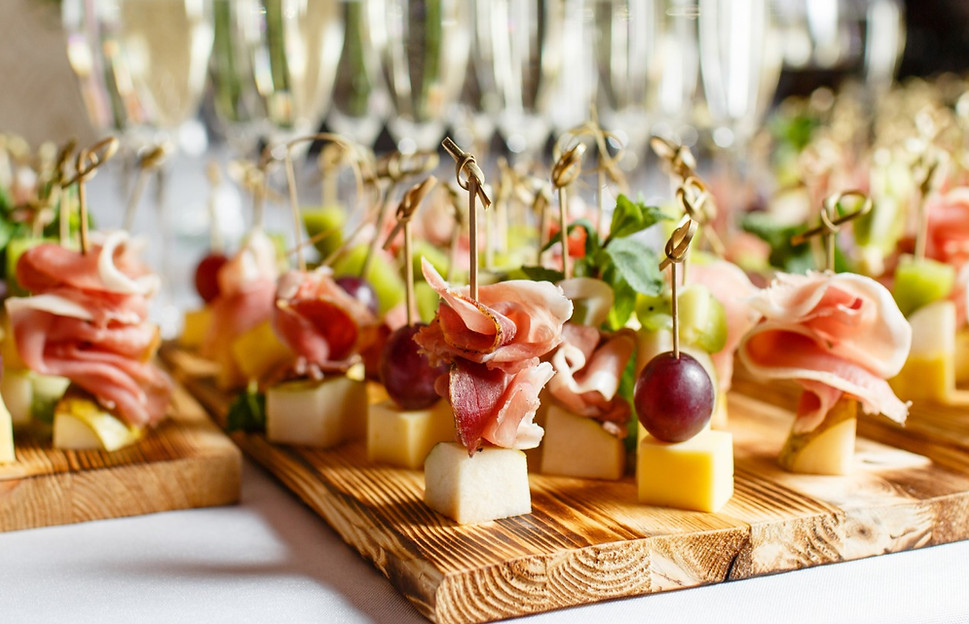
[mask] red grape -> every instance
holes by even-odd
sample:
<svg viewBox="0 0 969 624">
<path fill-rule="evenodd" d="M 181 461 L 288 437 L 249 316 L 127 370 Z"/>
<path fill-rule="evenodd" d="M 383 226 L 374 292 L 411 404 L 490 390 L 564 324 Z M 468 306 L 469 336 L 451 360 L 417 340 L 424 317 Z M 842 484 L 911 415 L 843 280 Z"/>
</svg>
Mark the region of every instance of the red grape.
<svg viewBox="0 0 969 624">
<path fill-rule="evenodd" d="M 362 278 L 354 276 L 347 275 L 338 277 L 334 280 L 338 285 L 351 296 L 363 304 L 376 316 L 378 313 L 378 300 L 376 292 L 372 285 L 366 280 Z"/>
<path fill-rule="evenodd" d="M 666 442 L 682 442 L 696 435 L 709 421 L 714 405 L 714 388 L 710 376 L 699 362 L 688 354 L 681 352 L 678 359 L 671 351 L 662 353 L 653 358 L 642 370 L 635 385 L 634 402 L 639 421 L 653 437 Z"/>
<path fill-rule="evenodd" d="M 217 277 L 220 269 L 228 260 L 226 256 L 220 253 L 212 253 L 203 258 L 199 263 L 195 272 L 195 286 L 198 293 L 203 300 L 207 303 L 218 297 L 220 290 Z"/>
<path fill-rule="evenodd" d="M 400 327 L 391 334 L 383 349 L 380 366 L 380 376 L 389 396 L 404 409 L 421 409 L 431 406 L 440 398 L 433 388 L 436 378 L 448 370 L 448 366 L 431 367 L 425 355 L 419 351 L 419 347 L 413 338 L 416 333 L 424 324 L 418 324 Z"/>
</svg>

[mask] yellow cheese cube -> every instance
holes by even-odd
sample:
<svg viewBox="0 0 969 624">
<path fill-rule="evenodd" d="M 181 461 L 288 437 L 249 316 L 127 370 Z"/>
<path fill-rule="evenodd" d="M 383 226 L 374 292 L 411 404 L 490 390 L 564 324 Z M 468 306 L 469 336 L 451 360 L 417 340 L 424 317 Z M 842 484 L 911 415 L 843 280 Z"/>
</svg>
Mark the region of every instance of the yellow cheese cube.
<svg viewBox="0 0 969 624">
<path fill-rule="evenodd" d="M 716 513 L 729 499 L 734 491 L 732 434 L 723 431 L 705 430 L 685 442 L 669 443 L 660 441 L 647 434 L 639 444 L 637 473 L 639 501 L 647 504 Z"/>
<path fill-rule="evenodd" d="M 912 341 L 909 356 L 899 374 L 888 382 L 901 400 L 934 400 L 946 403 L 955 389 L 955 364 L 956 308 L 952 301 L 944 300 L 931 303 L 916 310 L 909 318 L 912 331 Z"/>
<path fill-rule="evenodd" d="M 0 357 L 2 357 L 3 364 L 7 367 L 14 368 L 27 368 L 20 357 L 12 331 L 9 316 L 3 314 L 3 338 L 0 342 Z"/>
<path fill-rule="evenodd" d="M 969 329 L 964 328 L 956 332 L 955 343 L 955 376 L 957 384 L 964 384 L 969 382 Z"/>
<path fill-rule="evenodd" d="M 367 436 L 367 446 L 368 456 L 371 461 L 387 463 L 396 466 L 413 469 L 421 468 L 430 450 L 439 442 L 454 441 L 456 436 L 453 413 L 447 401 L 440 400 L 429 408 L 417 410 L 403 410 L 392 401 L 386 400 L 370 406 L 368 415 Z"/>
<path fill-rule="evenodd" d="M 359 437 L 365 429 L 368 409 L 366 382 L 343 375 L 336 375 L 320 381 L 304 380 L 287 382 L 268 388 L 266 392 L 266 435 L 270 442 L 328 448 L 347 440 Z"/>
<path fill-rule="evenodd" d="M 453 442 L 443 442 L 436 445 L 427 456 L 424 469 L 425 479 L 424 502 L 431 508 L 461 524 L 483 522 L 532 512 L 525 454 L 519 450 L 499 448 L 485 448 L 469 457 L 465 447 Z"/>
<path fill-rule="evenodd" d="M 390 400 L 390 398 L 383 384 L 377 381 L 369 380 L 367 383 L 368 400 L 371 406 L 385 401 Z"/>
<path fill-rule="evenodd" d="M 240 335 L 233 341 L 231 349 L 235 361 L 241 374 L 248 380 L 260 380 L 275 368 L 284 365 L 295 357 L 293 353 L 278 337 L 270 321 L 265 321 Z"/>
<path fill-rule="evenodd" d="M 542 443 L 540 471 L 545 474 L 568 476 L 583 478 L 616 480 L 621 478 L 625 471 L 625 446 L 623 440 L 605 430 L 599 422 L 590 418 L 578 416 L 553 403 L 547 410 L 545 420 L 545 433 Z"/>
<path fill-rule="evenodd" d="M 11 463 L 15 461 L 13 434 L 13 425 L 11 416 L 4 403 L 0 399 L 0 464 Z"/>
<path fill-rule="evenodd" d="M 208 333 L 212 323 L 213 315 L 210 307 L 206 306 L 198 309 L 186 311 L 184 315 L 184 325 L 183 330 L 177 341 L 179 345 L 185 348 L 192 349 L 200 347 L 204 341 Z"/>
</svg>

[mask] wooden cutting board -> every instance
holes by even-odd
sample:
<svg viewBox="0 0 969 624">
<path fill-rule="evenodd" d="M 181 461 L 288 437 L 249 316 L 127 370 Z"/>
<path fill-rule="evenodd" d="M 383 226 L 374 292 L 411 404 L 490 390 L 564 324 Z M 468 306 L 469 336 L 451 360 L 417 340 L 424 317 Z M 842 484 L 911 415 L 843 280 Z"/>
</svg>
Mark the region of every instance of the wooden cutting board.
<svg viewBox="0 0 969 624">
<path fill-rule="evenodd" d="M 330 451 L 271 445 L 262 435 L 234 434 L 238 444 L 318 513 L 352 546 L 374 564 L 427 618 L 444 623 L 488 621 L 593 602 L 738 579 L 923 547 L 969 538 L 969 452 L 932 432 L 899 444 L 897 427 L 861 427 L 866 438 L 859 439 L 854 473 L 847 477 L 793 475 L 777 468 L 775 460 L 793 417 L 786 409 L 736 392 L 729 399 L 731 429 L 735 435 L 736 493 L 720 514 L 711 514 L 659 508 L 638 504 L 634 479 L 610 482 L 530 475 L 533 513 L 478 525 L 460 526 L 423 506 L 423 473 L 369 463 L 361 443 L 348 444 Z M 170 349 L 166 354 L 192 393 L 220 419 L 231 399 L 216 389 L 192 355 Z"/>
<path fill-rule="evenodd" d="M 51 448 L 49 443 L 17 441 L 17 463 L 0 466 L 0 532 L 181 509 L 229 504 L 239 501 L 241 473 L 241 454 L 234 444 L 211 422 L 206 413 L 184 388 L 177 386 L 173 396 L 172 417 L 136 445 L 111 453 L 100 451 L 64 451 Z"/>
</svg>

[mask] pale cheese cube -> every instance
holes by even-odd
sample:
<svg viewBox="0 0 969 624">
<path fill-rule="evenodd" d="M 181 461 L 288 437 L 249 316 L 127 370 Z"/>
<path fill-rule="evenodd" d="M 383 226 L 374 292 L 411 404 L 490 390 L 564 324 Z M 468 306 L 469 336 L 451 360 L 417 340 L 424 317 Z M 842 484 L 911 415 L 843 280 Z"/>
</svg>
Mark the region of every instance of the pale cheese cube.
<svg viewBox="0 0 969 624">
<path fill-rule="evenodd" d="M 11 416 L 13 425 L 19 426 L 27 424 L 31 419 L 31 409 L 33 398 L 33 372 L 29 369 L 4 367 L 0 382 L 0 394 Z"/>
<path fill-rule="evenodd" d="M 786 440 L 778 459 L 780 465 L 787 470 L 797 473 L 829 475 L 842 475 L 850 473 L 854 460 L 857 416 L 860 410 L 860 405 L 857 399 L 842 396 L 829 410 L 820 424 L 812 430 L 805 432 L 797 432 L 793 429 Z"/>
<path fill-rule="evenodd" d="M 637 473 L 639 501 L 646 504 L 707 512 L 717 512 L 733 495 L 733 457 L 732 434 L 722 431 L 704 430 L 685 442 L 667 443 L 646 435 L 639 444 Z"/>
<path fill-rule="evenodd" d="M 545 434 L 543 438 L 540 471 L 544 474 L 568 476 L 582 478 L 618 480 L 624 475 L 626 454 L 623 440 L 607 432 L 598 421 L 590 418 L 578 416 L 553 403 L 547 410 L 545 420 Z"/>
<path fill-rule="evenodd" d="M 53 446 L 58 449 L 73 450 L 99 450 L 114 451 L 135 443 L 142 437 L 143 432 L 142 428 L 130 426 L 102 408 L 93 399 L 82 395 L 68 394 L 56 405 L 53 422 Z"/>
<path fill-rule="evenodd" d="M 366 382 L 343 375 L 334 375 L 321 381 L 305 380 L 287 382 L 268 388 L 266 392 L 266 435 L 270 442 L 328 448 L 344 441 L 360 437 L 365 430 L 368 408 Z"/>
<path fill-rule="evenodd" d="M 0 399 L 0 464 L 11 463 L 15 461 L 13 434 L 13 425 L 10 413 L 2 401 Z"/>
<path fill-rule="evenodd" d="M 461 524 L 470 524 L 530 513 L 531 509 L 530 494 L 525 454 L 519 450 L 499 448 L 484 448 L 470 457 L 464 446 L 451 442 L 441 442 L 434 447 L 425 460 L 425 485 L 424 502 L 431 508 Z"/>
<path fill-rule="evenodd" d="M 456 436 L 453 414 L 450 405 L 441 399 L 429 408 L 416 410 L 404 410 L 392 401 L 386 400 L 369 407 L 367 431 L 367 452 L 370 460 L 410 469 L 419 469 L 424 465 L 424 461 L 431 449 L 439 442 L 453 441 Z"/>
</svg>

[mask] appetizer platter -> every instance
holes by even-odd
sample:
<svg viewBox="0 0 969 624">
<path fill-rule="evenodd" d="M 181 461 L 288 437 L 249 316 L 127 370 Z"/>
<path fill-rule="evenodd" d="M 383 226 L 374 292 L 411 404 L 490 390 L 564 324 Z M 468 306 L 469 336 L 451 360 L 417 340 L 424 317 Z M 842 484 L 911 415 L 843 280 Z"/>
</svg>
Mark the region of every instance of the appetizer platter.
<svg viewBox="0 0 969 624">
<path fill-rule="evenodd" d="M 199 405 L 159 367 L 154 357 L 160 342 L 158 327 L 148 320 L 148 301 L 157 288 L 158 278 L 139 259 L 137 246 L 125 231 L 89 232 L 84 182 L 113 154 L 118 142 L 109 138 L 79 152 L 72 177 L 66 164 L 74 149 L 69 143 L 53 158 L 38 153 L 36 164 L 21 155 L 4 161 L 14 175 L 0 175 L 5 192 L 0 196 L 5 232 L 6 296 L 2 345 L 3 368 L 0 388 L 0 531 L 5 531 L 195 507 L 228 504 L 238 500 L 242 457 L 228 439 L 208 420 Z M 59 237 L 44 237 L 45 226 L 55 224 Z"/>
<path fill-rule="evenodd" d="M 414 257 L 411 219 L 437 182 L 432 176 L 403 193 L 394 224 L 385 222 L 386 205 L 403 179 L 401 160 L 383 170 L 351 143 L 330 134 L 308 137 L 338 146 L 356 173 L 359 199 L 368 183 L 377 202 L 362 224 L 332 256 L 360 258 L 355 268 L 307 267 L 292 153 L 264 155 L 259 168 L 285 164 L 296 246 L 282 255 L 263 244 L 260 224 L 217 274 L 218 289 L 181 341 L 164 346 L 161 353 L 179 379 L 246 451 L 318 513 L 429 618 L 439 622 L 488 621 L 602 600 L 672 590 L 884 554 L 969 538 L 969 446 L 957 382 L 957 350 L 927 351 L 923 331 L 952 332 L 930 344 L 946 344 L 966 324 L 954 278 L 924 247 L 931 220 L 923 206 L 936 192 L 933 164 L 920 173 L 920 194 L 905 199 L 915 228 L 913 259 L 904 257 L 905 243 L 883 246 L 880 258 L 862 248 L 885 199 L 832 181 L 803 180 L 809 195 L 804 219 L 779 236 L 771 221 L 744 224 L 772 253 L 740 255 L 717 215 L 715 193 L 701 180 L 689 150 L 658 138 L 651 143 L 673 180 L 674 205 L 656 208 L 619 195 L 611 215 L 602 211 L 605 178 L 622 183 L 601 127 L 590 121 L 556 144 L 550 186 L 519 171 L 511 182 L 505 175 L 494 198 L 474 157 L 446 138 L 443 149 L 455 160 L 457 186 L 449 197 L 468 201 L 464 232 L 455 209 L 448 257 Z M 511 198 L 539 213 L 529 253 L 487 238 L 499 219 L 515 221 Z M 598 154 L 598 207 L 569 207 L 569 188 L 581 175 L 583 153 Z M 375 262 L 402 266 L 401 296 L 393 302 L 368 269 Z M 792 271 L 776 258 L 807 252 L 816 236 L 826 251 L 812 266 Z M 638 235 L 655 226 L 668 242 L 659 254 Z M 862 274 L 845 260 L 850 252 L 881 268 Z M 918 321 L 916 314 L 945 306 L 946 323 Z M 376 252 L 403 233 L 402 258 Z M 544 214 L 553 188 L 559 192 L 557 224 Z M 485 219 L 484 266 L 479 270 L 478 220 Z M 946 377 L 935 395 L 916 391 Z M 361 231 L 369 231 L 370 244 L 350 242 Z M 411 177 L 430 172 L 430 165 L 410 168 Z M 456 270 L 459 242 L 468 262 Z M 524 258 L 538 246 L 537 263 Z"/>
</svg>

